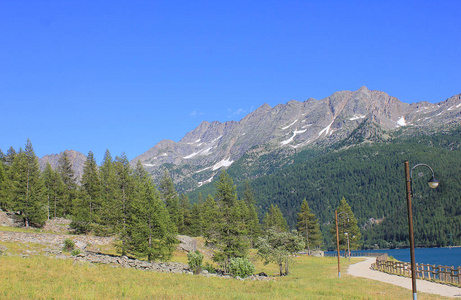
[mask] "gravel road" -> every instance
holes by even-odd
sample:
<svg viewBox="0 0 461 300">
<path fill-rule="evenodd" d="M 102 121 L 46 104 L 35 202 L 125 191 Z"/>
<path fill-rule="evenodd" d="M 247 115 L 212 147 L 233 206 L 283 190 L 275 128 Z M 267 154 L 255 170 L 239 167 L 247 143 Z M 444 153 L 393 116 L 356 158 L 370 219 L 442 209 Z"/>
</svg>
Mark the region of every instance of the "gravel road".
<svg viewBox="0 0 461 300">
<path fill-rule="evenodd" d="M 375 258 L 366 257 L 364 261 L 351 265 L 348 270 L 348 274 L 353 276 L 362 277 L 369 279 L 376 280 L 388 283 L 406 288 L 412 291 L 411 278 L 402 277 L 400 276 L 387 274 L 379 271 L 371 270 L 370 268 L 371 264 L 375 262 Z M 417 291 L 420 292 L 429 293 L 449 297 L 457 298 L 461 299 L 461 288 L 454 287 L 442 284 L 435 283 L 424 280 L 417 280 Z"/>
</svg>

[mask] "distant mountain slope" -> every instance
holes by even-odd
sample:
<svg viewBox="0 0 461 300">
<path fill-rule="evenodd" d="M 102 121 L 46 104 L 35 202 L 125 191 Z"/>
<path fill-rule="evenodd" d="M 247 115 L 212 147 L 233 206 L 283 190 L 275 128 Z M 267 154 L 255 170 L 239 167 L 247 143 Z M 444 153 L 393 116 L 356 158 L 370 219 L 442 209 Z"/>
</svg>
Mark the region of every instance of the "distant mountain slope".
<svg viewBox="0 0 461 300">
<path fill-rule="evenodd" d="M 238 122 L 233 121 L 224 123 L 203 121 L 196 129 L 186 134 L 178 143 L 165 139 L 133 160 L 133 166 L 139 159 L 154 178 L 158 178 L 165 169 L 169 170 L 180 191 L 190 191 L 212 181 L 220 169 L 228 167 L 245 155 L 253 152 L 253 159 L 276 152 L 279 159 L 287 158 L 306 148 L 320 148 L 343 144 L 354 144 L 364 142 L 384 141 L 390 138 L 393 132 L 403 131 L 407 134 L 418 132 L 436 132 L 440 129 L 458 125 L 461 121 L 461 95 L 457 95 L 437 104 L 423 102 L 408 104 L 379 91 L 372 91 L 363 87 L 356 91 L 341 91 L 321 100 L 309 99 L 303 102 L 290 101 L 284 105 L 280 104 L 274 107 L 264 104 Z M 280 162 L 274 161 L 276 165 Z"/>
<path fill-rule="evenodd" d="M 83 167 L 86 160 L 86 156 L 78 151 L 72 150 L 65 150 L 64 152 L 66 153 L 69 159 L 72 164 L 72 168 L 75 173 L 75 177 L 77 178 L 77 182 L 80 182 L 81 177 L 83 174 Z M 39 158 L 39 162 L 41 171 L 43 171 L 45 167 L 47 162 L 51 165 L 53 169 L 56 169 L 59 163 L 59 160 L 63 154 L 63 151 L 58 154 L 52 154 L 44 156 L 41 158 Z"/>
</svg>

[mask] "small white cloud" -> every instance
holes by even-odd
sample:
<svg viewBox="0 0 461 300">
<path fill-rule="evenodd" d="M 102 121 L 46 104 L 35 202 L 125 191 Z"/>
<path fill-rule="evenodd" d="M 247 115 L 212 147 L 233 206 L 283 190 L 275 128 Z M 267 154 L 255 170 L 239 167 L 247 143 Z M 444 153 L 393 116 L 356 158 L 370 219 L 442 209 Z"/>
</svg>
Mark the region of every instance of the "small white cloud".
<svg viewBox="0 0 461 300">
<path fill-rule="evenodd" d="M 192 111 L 189 115 L 193 117 L 198 116 L 206 114 L 205 113 L 197 111 L 198 110 L 193 110 L 195 111 Z"/>
<path fill-rule="evenodd" d="M 253 110 L 253 106 L 249 109 L 239 108 L 236 110 L 230 109 L 230 108 L 227 110 L 229 114 L 228 117 L 230 118 L 241 115 L 246 115 Z"/>
</svg>

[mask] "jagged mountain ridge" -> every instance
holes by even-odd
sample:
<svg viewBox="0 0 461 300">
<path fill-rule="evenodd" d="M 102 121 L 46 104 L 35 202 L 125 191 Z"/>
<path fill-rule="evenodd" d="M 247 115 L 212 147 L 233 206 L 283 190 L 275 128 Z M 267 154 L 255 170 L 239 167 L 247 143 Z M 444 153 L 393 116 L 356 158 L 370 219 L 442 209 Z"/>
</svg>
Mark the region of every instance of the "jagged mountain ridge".
<svg viewBox="0 0 461 300">
<path fill-rule="evenodd" d="M 58 166 L 59 160 L 62 156 L 65 151 L 69 159 L 72 164 L 72 168 L 75 173 L 75 177 L 79 183 L 83 174 L 83 167 L 86 160 L 86 156 L 78 151 L 72 150 L 66 150 L 58 154 L 54 154 L 46 155 L 40 158 L 39 159 L 40 170 L 43 171 L 47 163 L 50 163 L 51 166 L 55 171 Z"/>
<path fill-rule="evenodd" d="M 368 141 L 387 139 L 392 132 L 399 129 L 436 131 L 439 127 L 455 126 L 461 123 L 461 93 L 437 104 L 421 102 L 411 104 L 403 103 L 398 99 L 380 91 L 372 91 L 362 86 L 358 91 L 341 91 L 321 100 L 309 99 L 303 102 L 292 100 L 285 104 L 280 104 L 272 108 L 266 103 L 239 121 L 219 122 L 203 122 L 195 129 L 187 134 L 178 142 L 163 140 L 153 147 L 133 160 L 133 166 L 139 159 L 154 177 L 160 176 L 164 169 L 174 170 L 173 179 L 182 186 L 182 190 L 187 191 L 212 181 L 221 168 L 226 168 L 250 150 L 257 148 L 260 154 L 275 151 L 284 151 L 288 157 L 299 149 L 318 146 L 326 147 L 348 139 L 354 142 L 353 136 Z"/>
</svg>

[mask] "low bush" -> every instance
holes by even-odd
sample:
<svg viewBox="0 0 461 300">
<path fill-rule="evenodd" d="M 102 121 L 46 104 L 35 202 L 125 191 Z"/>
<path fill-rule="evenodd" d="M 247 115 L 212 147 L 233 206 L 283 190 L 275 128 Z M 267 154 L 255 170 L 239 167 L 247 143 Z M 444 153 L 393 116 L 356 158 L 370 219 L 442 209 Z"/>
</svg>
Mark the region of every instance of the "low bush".
<svg viewBox="0 0 461 300">
<path fill-rule="evenodd" d="M 251 275 L 252 275 L 255 270 L 255 267 L 253 263 L 246 258 L 234 258 L 230 260 L 229 267 L 230 274 L 235 277 L 245 278 Z"/>
<path fill-rule="evenodd" d="M 81 250 L 79 249 L 75 249 L 71 251 L 71 255 L 74 256 L 75 256 L 81 253 Z"/>
<path fill-rule="evenodd" d="M 212 263 L 206 262 L 203 268 L 203 269 L 208 271 L 208 273 L 213 274 L 217 273 L 216 272 L 216 268 L 211 264 Z"/>
<path fill-rule="evenodd" d="M 202 265 L 204 256 L 197 250 L 194 252 L 189 252 L 187 256 L 188 260 L 188 264 L 190 269 L 191 269 L 194 274 L 199 274 L 202 270 Z"/>
<path fill-rule="evenodd" d="M 69 252 L 73 250 L 74 250 L 75 246 L 75 242 L 67 238 L 67 239 L 64 240 L 64 245 L 63 250 L 65 251 L 69 251 Z"/>
</svg>

